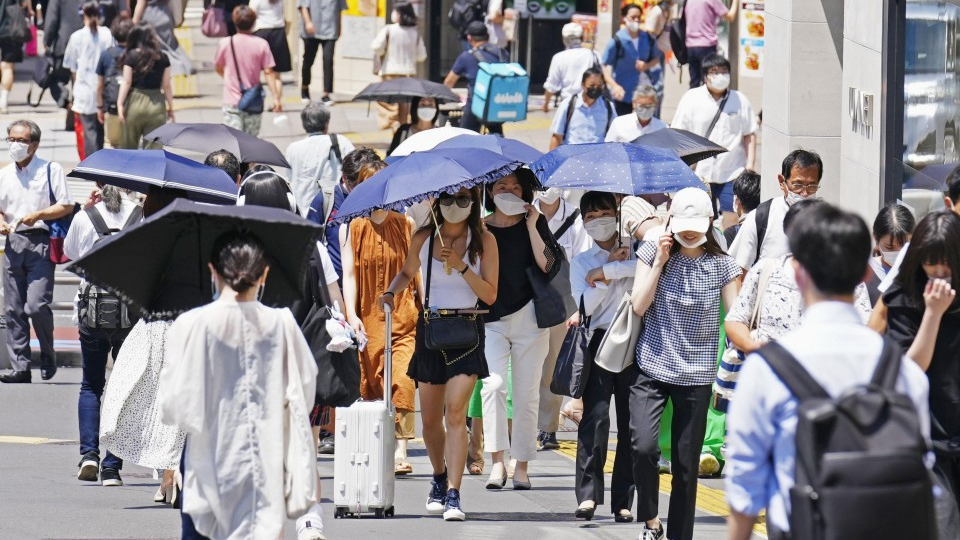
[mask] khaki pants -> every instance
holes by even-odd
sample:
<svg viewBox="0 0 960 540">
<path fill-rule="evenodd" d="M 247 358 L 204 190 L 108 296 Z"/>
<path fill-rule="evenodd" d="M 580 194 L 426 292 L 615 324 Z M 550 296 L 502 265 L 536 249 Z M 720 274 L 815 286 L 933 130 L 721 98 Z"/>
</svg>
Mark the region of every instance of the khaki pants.
<svg viewBox="0 0 960 540">
<path fill-rule="evenodd" d="M 559 428 L 559 415 L 564 397 L 553 393 L 550 389 L 559 353 L 566 335 L 567 328 L 565 322 L 549 329 L 549 349 L 543 367 L 539 391 L 540 401 L 538 415 L 538 430 L 554 434 Z"/>
<path fill-rule="evenodd" d="M 167 115 L 164 97 L 160 89 L 153 90 L 133 89 L 128 97 L 125 109 L 125 116 L 126 120 L 122 125 L 119 147 L 123 149 L 138 149 L 143 136 L 166 123 Z M 145 144 L 144 148 L 151 148 L 153 144 Z"/>
<path fill-rule="evenodd" d="M 395 435 L 396 439 L 405 439 L 410 440 L 415 438 L 415 411 L 397 409 L 397 420 L 395 426 Z"/>
<path fill-rule="evenodd" d="M 122 129 L 121 123 L 118 115 L 107 113 L 105 116 L 105 124 L 104 122 L 105 132 L 106 146 L 110 148 L 120 148 L 121 135 Z"/>
</svg>

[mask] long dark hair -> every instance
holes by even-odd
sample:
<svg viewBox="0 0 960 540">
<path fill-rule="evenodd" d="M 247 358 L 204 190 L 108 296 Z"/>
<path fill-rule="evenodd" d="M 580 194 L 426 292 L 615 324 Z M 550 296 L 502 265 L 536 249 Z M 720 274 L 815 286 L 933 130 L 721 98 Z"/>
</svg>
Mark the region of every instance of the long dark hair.
<svg viewBox="0 0 960 540">
<path fill-rule="evenodd" d="M 413 6 L 409 3 L 403 2 L 395 5 L 394 10 L 399 14 L 399 20 L 398 22 L 399 26 L 408 27 L 413 27 L 417 26 L 417 16 Z"/>
<path fill-rule="evenodd" d="M 296 203 L 290 204 L 294 199 L 286 181 L 271 169 L 267 168 L 249 172 L 240 187 L 239 196 L 244 197 L 244 205 L 272 207 L 296 212 Z"/>
<path fill-rule="evenodd" d="M 482 236 L 484 232 L 483 221 L 481 215 L 481 195 L 480 188 L 476 186 L 468 190 L 473 202 L 467 223 L 471 236 L 467 251 L 469 255 L 470 264 L 476 264 L 483 253 L 483 247 Z M 444 222 L 444 218 L 440 209 L 440 198 L 436 197 L 433 203 L 432 211 L 436 221 L 432 218 L 424 228 L 429 228 L 432 235 Z"/>
<path fill-rule="evenodd" d="M 137 59 L 133 69 L 135 76 L 141 76 L 149 73 L 160 59 L 161 51 L 158 37 L 152 25 L 142 20 L 133 26 L 127 37 L 126 48 L 120 59 L 121 66 L 125 61 L 127 56 L 133 51 L 137 51 Z"/>
<path fill-rule="evenodd" d="M 916 226 L 896 279 L 909 299 L 915 306 L 920 308 L 924 306 L 923 294 L 928 278 L 922 267 L 923 264 L 945 264 L 950 267 L 952 287 L 956 289 L 960 280 L 960 217 L 949 211 L 942 211 L 929 214 Z"/>
</svg>

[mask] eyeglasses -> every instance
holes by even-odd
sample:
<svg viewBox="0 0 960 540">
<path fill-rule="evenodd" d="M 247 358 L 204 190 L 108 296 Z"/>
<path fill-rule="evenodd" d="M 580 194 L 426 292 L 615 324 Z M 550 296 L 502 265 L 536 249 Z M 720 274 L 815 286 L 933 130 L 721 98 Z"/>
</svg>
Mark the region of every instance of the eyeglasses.
<svg viewBox="0 0 960 540">
<path fill-rule="evenodd" d="M 791 183 L 787 184 L 789 191 L 799 194 L 805 193 L 808 194 L 815 194 L 819 189 L 819 184 L 811 184 Z"/>
<path fill-rule="evenodd" d="M 7 137 L 6 140 L 9 143 L 19 143 L 30 144 L 33 142 L 31 139 L 27 139 L 11 137 Z"/>
<path fill-rule="evenodd" d="M 468 208 L 471 204 L 473 202 L 471 196 L 461 196 L 455 197 L 448 195 L 442 196 L 439 199 L 440 204 L 444 206 L 452 206 L 456 202 L 457 206 L 461 208 Z"/>
</svg>

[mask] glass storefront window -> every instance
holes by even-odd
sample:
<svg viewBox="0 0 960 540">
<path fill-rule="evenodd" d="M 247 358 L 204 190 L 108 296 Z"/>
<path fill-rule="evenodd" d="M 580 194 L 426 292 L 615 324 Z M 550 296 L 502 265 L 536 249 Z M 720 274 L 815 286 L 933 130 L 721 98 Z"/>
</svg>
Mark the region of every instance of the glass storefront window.
<svg viewBox="0 0 960 540">
<path fill-rule="evenodd" d="M 960 43 L 960 0 L 907 0 L 904 34 L 904 110 L 902 163 L 903 167 L 903 189 L 902 200 L 913 208 L 918 219 L 927 213 L 943 208 L 943 194 L 946 179 L 960 164 L 960 78 L 960 66 L 956 60 Z"/>
</svg>

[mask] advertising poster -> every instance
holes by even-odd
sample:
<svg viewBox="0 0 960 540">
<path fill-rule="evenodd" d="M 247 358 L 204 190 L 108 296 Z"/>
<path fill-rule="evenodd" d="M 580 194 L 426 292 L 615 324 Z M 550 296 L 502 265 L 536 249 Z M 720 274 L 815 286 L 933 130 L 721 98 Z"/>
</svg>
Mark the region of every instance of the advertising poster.
<svg viewBox="0 0 960 540">
<path fill-rule="evenodd" d="M 345 58 L 368 59 L 373 59 L 373 53 L 370 44 L 378 32 L 378 22 L 386 11 L 386 0 L 347 0 L 347 9 L 343 14 L 341 20 L 341 36 L 337 45 L 341 55 Z"/>
<path fill-rule="evenodd" d="M 742 1 L 739 18 L 740 23 L 739 30 L 740 42 L 739 47 L 740 77 L 762 77 L 764 60 L 764 0 Z"/>
<path fill-rule="evenodd" d="M 598 15 L 577 13 L 572 16 L 571 21 L 580 24 L 583 28 L 584 31 L 582 39 L 582 46 L 589 48 L 593 48 L 595 42 L 595 38 L 598 22 Z"/>
</svg>

